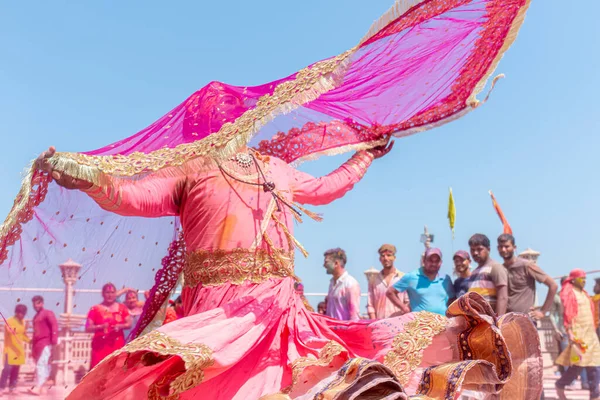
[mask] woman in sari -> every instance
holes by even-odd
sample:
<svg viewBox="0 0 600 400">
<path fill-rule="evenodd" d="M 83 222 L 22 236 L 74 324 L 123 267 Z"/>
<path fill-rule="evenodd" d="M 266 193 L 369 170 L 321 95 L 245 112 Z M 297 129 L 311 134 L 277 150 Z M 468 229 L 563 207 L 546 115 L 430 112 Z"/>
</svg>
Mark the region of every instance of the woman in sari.
<svg viewBox="0 0 600 400">
<path fill-rule="evenodd" d="M 115 285 L 111 283 L 107 283 L 102 288 L 103 302 L 92 307 L 88 314 L 86 325 L 86 332 L 94 333 L 91 346 L 91 357 L 90 370 L 94 367 L 107 356 L 117 350 L 122 348 L 125 344 L 124 330 L 131 328 L 131 317 L 128 312 L 127 307 L 120 303 L 116 302 L 116 297 L 117 291 Z"/>
<path fill-rule="evenodd" d="M 128 312 L 131 318 L 131 324 L 130 328 L 123 330 L 126 341 L 130 340 L 128 339 L 131 332 L 136 325 L 142 313 L 143 309 L 144 302 L 139 300 L 138 291 L 133 289 L 127 289 L 125 293 L 125 300 L 123 304 L 127 307 Z"/>
</svg>

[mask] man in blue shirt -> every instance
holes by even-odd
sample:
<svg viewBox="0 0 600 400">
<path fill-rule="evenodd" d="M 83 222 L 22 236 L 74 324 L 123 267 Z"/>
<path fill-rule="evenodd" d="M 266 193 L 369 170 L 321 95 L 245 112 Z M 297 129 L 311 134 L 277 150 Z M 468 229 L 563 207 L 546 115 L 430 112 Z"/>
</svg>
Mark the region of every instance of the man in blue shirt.
<svg viewBox="0 0 600 400">
<path fill-rule="evenodd" d="M 447 274 L 442 275 L 438 274 L 442 264 L 442 254 L 440 249 L 432 248 L 426 251 L 424 258 L 424 266 L 421 268 L 405 275 L 396 283 L 388 288 L 387 293 L 388 298 L 397 306 L 401 308 L 407 308 L 400 300 L 398 296 L 398 292 L 407 292 L 409 296 L 411 311 L 415 312 L 420 311 L 427 311 L 443 315 L 445 314 L 449 303 L 455 299 L 455 293 L 451 278 Z"/>
</svg>

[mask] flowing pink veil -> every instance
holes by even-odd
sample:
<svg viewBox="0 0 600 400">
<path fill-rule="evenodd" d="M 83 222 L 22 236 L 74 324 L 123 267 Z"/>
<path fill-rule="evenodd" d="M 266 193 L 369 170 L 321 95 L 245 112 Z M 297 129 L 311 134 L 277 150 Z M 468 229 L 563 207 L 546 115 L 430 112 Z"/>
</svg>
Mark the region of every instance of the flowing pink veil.
<svg viewBox="0 0 600 400">
<path fill-rule="evenodd" d="M 246 143 L 263 153 L 296 163 L 326 155 L 373 147 L 383 142 L 388 134 L 400 137 L 432 128 L 458 118 L 482 104 L 476 99 L 504 53 L 514 40 L 523 20 L 530 0 L 399 0 L 371 29 L 359 44 L 342 54 L 313 64 L 291 76 L 259 86 L 240 87 L 212 81 L 148 127 L 125 139 L 93 151 L 82 153 L 57 153 L 52 160 L 56 168 L 74 176 L 100 184 L 109 177 L 134 185 L 141 179 L 157 179 L 166 175 L 183 173 L 199 161 L 228 157 Z M 60 188 L 41 172 L 29 167 L 14 206 L 0 230 L 0 286 L 14 288 L 9 292 L 2 292 L 0 312 L 9 316 L 16 302 L 28 302 L 34 293 L 20 290 L 32 286 L 57 290 L 44 292 L 49 308 L 60 311 L 63 303 L 63 277 L 58 265 L 70 258 L 82 265 L 76 276 L 75 313 L 86 314 L 88 306 L 101 300 L 85 293 L 110 281 L 118 285 L 153 290 L 133 337 L 161 322 L 155 317 L 177 283 L 185 249 L 179 237 L 178 217 L 146 218 L 124 217 L 104 211 L 84 193 Z"/>
</svg>

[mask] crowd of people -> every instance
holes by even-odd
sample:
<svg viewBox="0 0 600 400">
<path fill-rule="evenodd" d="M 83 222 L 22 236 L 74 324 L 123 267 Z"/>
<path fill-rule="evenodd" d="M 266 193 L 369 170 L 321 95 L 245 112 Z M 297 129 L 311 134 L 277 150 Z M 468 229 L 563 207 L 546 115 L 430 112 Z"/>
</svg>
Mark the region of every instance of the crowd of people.
<svg viewBox="0 0 600 400">
<path fill-rule="evenodd" d="M 28 327 L 25 319 L 28 309 L 25 304 L 17 304 L 13 316 L 5 321 L 4 349 L 3 354 L 3 368 L 0 378 L 0 393 L 4 392 L 8 394 L 14 393 L 17 384 L 20 368 L 26 361 L 24 343 L 31 343 L 31 356 L 35 363 L 36 379 L 34 385 L 27 391 L 33 395 L 40 395 L 45 385 L 52 384 L 56 374 L 51 367 L 51 358 L 54 346 L 58 343 L 58 335 L 59 331 L 56 317 L 54 313 L 44 307 L 44 300 L 42 296 L 37 295 L 32 298 L 32 304 L 36 313 L 31 321 L 34 335 L 30 338 L 27 334 Z"/>
<path fill-rule="evenodd" d="M 44 308 L 44 300 L 42 296 L 37 295 L 32 298 L 32 304 L 36 313 L 31 321 L 32 337 L 28 337 L 29 321 L 25 320 L 28 309 L 26 305 L 20 303 L 16 305 L 13 316 L 5 321 L 3 367 L 0 377 L 0 394 L 13 394 L 16 390 L 20 369 L 26 362 L 25 343 L 31 344 L 31 356 L 35 364 L 35 384 L 26 391 L 32 395 L 39 395 L 54 384 L 57 370 L 53 366 L 54 349 L 58 342 L 59 329 L 56 317 L 53 311 Z M 87 316 L 85 331 L 93 334 L 91 344 L 90 370 L 112 352 L 121 348 L 131 339 L 129 335 L 142 313 L 144 301 L 140 301 L 137 289 L 126 288 L 118 290 L 114 284 L 108 283 L 102 287 L 102 302 L 91 307 Z M 169 323 L 183 316 L 181 296 L 169 303 L 163 324 Z M 123 303 L 117 300 L 124 295 Z"/>
<path fill-rule="evenodd" d="M 476 292 L 488 301 L 498 315 L 513 312 L 527 313 L 536 320 L 540 320 L 551 310 L 558 287 L 554 280 L 534 263 L 516 256 L 515 238 L 511 235 L 505 233 L 498 238 L 498 251 L 503 260 L 503 264 L 496 261 L 491 257 L 491 246 L 489 238 L 482 234 L 474 234 L 468 242 L 470 252 L 461 249 L 453 255 L 454 273 L 454 281 L 449 275 L 440 273 L 443 260 L 442 251 L 438 248 L 428 248 L 422 256 L 421 267 L 409 272 L 401 271 L 395 267 L 396 247 L 390 244 L 383 244 L 378 251 L 382 270 L 370 280 L 368 287 L 367 314 L 369 319 L 381 319 L 405 314 L 412 311 L 427 311 L 444 315 L 450 303 L 467 292 Z M 319 312 L 339 320 L 357 320 L 361 318 L 360 307 L 360 284 L 346 269 L 347 257 L 343 249 L 337 248 L 326 251 L 324 255 L 324 269 L 332 276 L 327 297 L 318 307 Z M 535 309 L 536 282 L 546 285 L 548 289 L 548 294 L 541 308 Z M 471 267 L 472 259 L 477 264 L 475 268 Z"/>
<path fill-rule="evenodd" d="M 449 275 L 440 273 L 443 256 L 439 248 L 428 248 L 424 254 L 420 268 L 405 273 L 395 267 L 396 247 L 386 243 L 378 249 L 382 270 L 369 281 L 368 288 L 367 313 L 369 319 L 382 319 L 405 314 L 412 311 L 426 311 L 444 315 L 448 307 L 454 300 L 468 292 L 476 292 L 487 300 L 498 316 L 510 312 L 527 313 L 535 322 L 550 316 L 560 354 L 556 360 L 562 377 L 555 383 L 560 400 L 566 400 L 565 389 L 580 375 L 583 389 L 590 390 L 590 399 L 600 399 L 599 382 L 600 354 L 600 278 L 596 279 L 593 298 L 585 292 L 585 272 L 577 268 L 561 280 L 562 288 L 559 294 L 557 283 L 534 262 L 517 256 L 515 238 L 510 234 L 502 234 L 497 239 L 497 250 L 503 262 L 497 262 L 491 256 L 491 244 L 489 238 L 482 234 L 475 234 L 468 240 L 469 252 L 460 249 L 453 256 L 454 282 Z M 324 269 L 332 276 L 327 297 L 318 306 L 318 312 L 333 318 L 344 320 L 360 320 L 360 287 L 358 282 L 346 269 L 347 257 L 344 250 L 337 248 L 324 252 Z M 536 282 L 547 286 L 547 295 L 541 307 L 535 307 L 536 293 Z M 472 259 L 477 264 L 471 268 Z"/>
</svg>

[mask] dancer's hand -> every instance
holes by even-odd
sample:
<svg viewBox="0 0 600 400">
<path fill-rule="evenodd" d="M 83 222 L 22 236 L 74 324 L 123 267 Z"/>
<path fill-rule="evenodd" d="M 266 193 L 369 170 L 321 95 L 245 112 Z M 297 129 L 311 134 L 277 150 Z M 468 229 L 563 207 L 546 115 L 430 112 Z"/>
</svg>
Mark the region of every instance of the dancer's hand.
<svg viewBox="0 0 600 400">
<path fill-rule="evenodd" d="M 367 150 L 367 152 L 371 153 L 374 157 L 376 159 L 383 157 L 391 151 L 393 147 L 395 142 L 391 140 L 391 136 L 387 137 L 387 142 L 383 145 L 375 147 L 371 149 Z"/>
<path fill-rule="evenodd" d="M 54 181 L 59 185 L 67 189 L 77 189 L 77 190 L 90 188 L 93 184 L 84 180 L 74 178 L 58 171 L 53 168 L 49 160 L 55 153 L 55 149 L 52 145 L 48 150 L 39 155 L 35 162 L 35 166 L 39 169 L 48 172 Z"/>
</svg>

